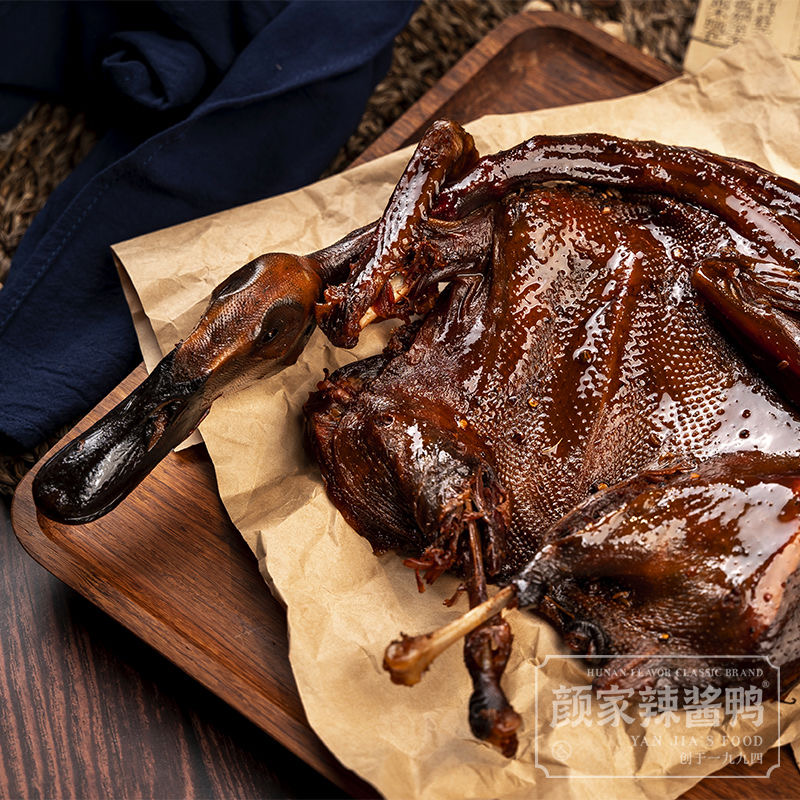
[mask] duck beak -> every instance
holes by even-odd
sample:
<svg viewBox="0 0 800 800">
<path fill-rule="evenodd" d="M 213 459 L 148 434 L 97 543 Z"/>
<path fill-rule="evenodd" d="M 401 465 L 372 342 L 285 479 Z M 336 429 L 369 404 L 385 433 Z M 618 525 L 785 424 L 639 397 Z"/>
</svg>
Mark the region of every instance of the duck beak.
<svg viewBox="0 0 800 800">
<path fill-rule="evenodd" d="M 207 413 L 213 399 L 206 396 L 207 375 L 189 380 L 175 379 L 174 366 L 177 347 L 161 361 L 147 379 L 102 419 L 51 457 L 41 468 L 34 479 L 33 492 L 36 504 L 45 515 L 58 522 L 72 524 L 90 522 L 111 510 L 176 446 L 191 434 Z"/>
</svg>

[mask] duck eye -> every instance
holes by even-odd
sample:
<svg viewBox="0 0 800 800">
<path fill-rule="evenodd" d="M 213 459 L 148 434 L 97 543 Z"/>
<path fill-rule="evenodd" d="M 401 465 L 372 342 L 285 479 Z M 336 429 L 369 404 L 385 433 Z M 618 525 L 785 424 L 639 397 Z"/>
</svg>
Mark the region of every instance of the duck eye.
<svg viewBox="0 0 800 800">
<path fill-rule="evenodd" d="M 259 337 L 260 344 L 266 344 L 274 340 L 280 331 L 278 326 L 273 326 L 262 331 Z"/>
</svg>

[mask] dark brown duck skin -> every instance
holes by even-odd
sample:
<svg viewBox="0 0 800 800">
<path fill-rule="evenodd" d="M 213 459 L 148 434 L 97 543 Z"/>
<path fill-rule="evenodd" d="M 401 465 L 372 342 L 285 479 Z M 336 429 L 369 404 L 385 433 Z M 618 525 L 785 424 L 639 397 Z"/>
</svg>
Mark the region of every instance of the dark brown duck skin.
<svg viewBox="0 0 800 800">
<path fill-rule="evenodd" d="M 308 438 L 332 501 L 376 550 L 396 549 L 429 582 L 447 568 L 462 573 L 475 623 L 465 623 L 465 659 L 475 687 L 469 710 L 473 731 L 512 755 L 520 721 L 499 687 L 513 637 L 498 608 L 514 601 L 550 618 L 579 653 L 629 654 L 662 665 L 673 655 L 770 655 L 781 667 L 785 687 L 799 676 L 800 656 L 797 604 L 800 461 L 800 393 L 800 288 L 800 187 L 751 165 L 699 151 L 591 134 L 534 138 L 506 152 L 480 159 L 470 138 L 458 125 L 441 121 L 426 133 L 379 222 L 318 253 L 252 264 L 213 302 L 199 327 L 219 326 L 225 348 L 194 332 L 165 359 L 162 377 L 138 390 L 149 403 L 138 423 L 123 406 L 40 470 L 35 493 L 44 512 L 70 522 L 94 518 L 118 502 L 187 429 L 164 419 L 174 362 L 204 377 L 190 403 L 193 420 L 226 388 L 255 373 L 270 373 L 292 361 L 307 339 L 313 315 L 333 343 L 352 347 L 364 325 L 381 318 L 421 316 L 398 330 L 384 353 L 340 370 L 323 380 L 306 405 Z M 427 662 L 428 637 L 405 638 L 387 651 L 387 666 L 399 682 L 414 682 Z M 487 580 L 507 587 L 487 605 Z M 253 324 L 242 325 L 240 308 L 252 309 Z M 173 384 L 190 386 L 185 369 Z"/>
<path fill-rule="evenodd" d="M 470 256 L 420 324 L 400 333 L 384 355 L 349 366 L 326 379 L 306 406 L 310 440 L 331 497 L 352 525 L 381 550 L 394 548 L 414 555 L 409 563 L 431 579 L 448 567 L 464 570 L 472 606 L 484 599 L 483 576 L 518 587 L 518 601 L 549 617 L 578 652 L 639 654 L 653 666 L 664 666 L 671 655 L 771 655 L 788 682 L 796 679 L 800 642 L 793 577 L 800 557 L 798 509 L 800 420 L 785 398 L 740 353 L 716 324 L 721 315 L 767 371 L 793 389 L 796 363 L 796 224 L 791 214 L 800 210 L 793 188 L 750 166 L 687 150 L 587 136 L 566 141 L 541 139 L 476 164 L 446 196 L 419 214 L 395 270 L 454 269 L 439 218 L 460 216 L 458 246 Z M 511 643 L 507 625 L 496 616 L 467 638 L 466 657 L 490 636 L 494 666 L 478 670 L 471 711 L 472 726 L 509 752 L 514 749 L 513 719 L 497 683 Z M 526 185 L 513 174 L 529 154 L 543 178 L 578 178 L 591 184 Z M 402 682 L 406 648 L 399 644 L 386 663 Z M 357 309 L 358 273 L 336 295 Z"/>
</svg>

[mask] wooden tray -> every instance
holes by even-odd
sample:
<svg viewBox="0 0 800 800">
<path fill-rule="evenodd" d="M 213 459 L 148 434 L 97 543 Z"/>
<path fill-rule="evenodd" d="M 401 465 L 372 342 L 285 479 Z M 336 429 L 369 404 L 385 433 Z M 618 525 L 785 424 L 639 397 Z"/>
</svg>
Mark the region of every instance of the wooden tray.
<svg viewBox="0 0 800 800">
<path fill-rule="evenodd" d="M 110 614 L 327 777 L 356 796 L 375 796 L 375 790 L 338 763 L 309 727 L 289 665 L 285 615 L 259 575 L 254 558 L 228 518 L 217 494 L 214 472 L 204 446 L 171 454 L 120 507 L 95 523 L 74 527 L 58 525 L 36 513 L 30 489 L 38 464 L 19 485 L 12 508 L 13 525 L 20 542 L 37 561 Z M 484 114 L 528 110 L 619 96 L 649 88 L 674 76 L 673 70 L 579 20 L 553 13 L 527 13 L 508 19 L 469 53 L 450 72 L 360 157 L 358 164 L 415 140 L 430 121 L 444 115 L 464 122 Z M 755 797 L 766 782 L 775 789 L 775 772 L 771 781 L 705 781 L 690 793 L 697 797 L 726 797 L 743 796 Z M 146 375 L 141 365 L 55 447 L 79 434 L 130 392 Z M 797 773 L 785 754 L 784 792 Z M 729 768 L 730 774 L 745 774 L 745 768 Z"/>
</svg>

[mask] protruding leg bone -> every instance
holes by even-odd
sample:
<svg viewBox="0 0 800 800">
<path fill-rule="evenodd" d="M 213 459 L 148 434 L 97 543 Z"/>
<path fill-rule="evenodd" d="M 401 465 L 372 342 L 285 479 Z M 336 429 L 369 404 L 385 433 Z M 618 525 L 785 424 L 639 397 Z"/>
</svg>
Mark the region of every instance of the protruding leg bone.
<svg viewBox="0 0 800 800">
<path fill-rule="evenodd" d="M 456 620 L 431 633 L 413 637 L 401 634 L 401 640 L 395 640 L 387 647 L 384 658 L 384 668 L 389 672 L 393 683 L 411 686 L 419 682 L 423 674 L 439 654 L 474 630 L 513 602 L 516 596 L 516 587 L 510 584 L 483 603 L 475 607 Z"/>
</svg>

